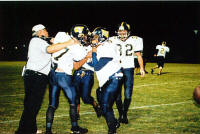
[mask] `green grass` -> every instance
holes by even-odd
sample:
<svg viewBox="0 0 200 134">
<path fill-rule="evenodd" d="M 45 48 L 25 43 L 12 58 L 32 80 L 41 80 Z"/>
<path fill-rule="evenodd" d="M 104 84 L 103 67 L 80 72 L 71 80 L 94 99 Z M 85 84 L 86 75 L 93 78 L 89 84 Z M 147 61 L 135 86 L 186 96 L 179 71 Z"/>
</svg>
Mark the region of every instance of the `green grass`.
<svg viewBox="0 0 200 134">
<path fill-rule="evenodd" d="M 143 78 L 139 76 L 135 76 L 132 100 L 129 112 L 128 111 L 129 124 L 127 125 L 122 124 L 121 127 L 117 130 L 119 134 L 158 134 L 162 133 L 169 134 L 196 134 L 200 133 L 200 109 L 193 104 L 192 97 L 192 93 L 195 87 L 200 84 L 200 64 L 184 64 L 166 63 L 163 72 L 164 74 L 160 76 L 148 74 Z M 23 81 L 21 77 L 21 70 L 25 62 L 0 62 L 0 134 L 13 134 L 16 129 L 17 129 L 19 121 L 23 108 L 23 102 L 24 94 Z M 81 119 L 79 122 L 80 126 L 87 127 L 89 130 L 89 134 L 107 134 L 107 128 L 105 120 L 101 117 L 100 119 L 97 118 L 91 106 L 81 103 L 80 111 L 81 115 Z M 62 92 L 60 99 L 60 103 L 59 107 L 55 113 L 55 117 L 53 127 L 53 132 L 57 134 L 63 134 L 68 132 L 71 127 L 69 119 L 69 105 Z M 48 89 L 47 91 L 42 106 L 37 118 L 38 128 L 45 131 L 45 116 L 48 105 Z M 150 68 L 156 65 L 153 63 L 147 63 L 146 69 L 150 74 Z M 95 91 L 98 85 L 95 78 L 95 84 L 92 91 L 92 96 L 96 96 Z M 116 106 L 114 104 L 115 114 L 118 118 L 118 114 L 116 110 Z"/>
</svg>

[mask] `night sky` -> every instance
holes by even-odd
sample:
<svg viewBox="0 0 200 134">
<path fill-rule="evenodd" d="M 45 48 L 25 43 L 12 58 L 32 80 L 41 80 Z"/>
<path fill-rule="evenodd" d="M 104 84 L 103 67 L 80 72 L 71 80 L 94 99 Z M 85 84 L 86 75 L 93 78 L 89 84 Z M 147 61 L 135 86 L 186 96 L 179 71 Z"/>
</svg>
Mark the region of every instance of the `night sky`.
<svg viewBox="0 0 200 134">
<path fill-rule="evenodd" d="M 110 36 L 115 35 L 115 31 L 117 30 L 117 25 L 123 21 L 125 21 L 130 24 L 132 35 L 134 35 L 142 37 L 144 42 L 144 56 L 149 62 L 154 61 L 153 57 L 155 46 L 164 40 L 170 48 L 171 52 L 167 56 L 167 62 L 179 62 L 200 63 L 200 32 L 195 35 L 194 31 L 195 29 L 200 30 L 200 2 L 181 2 L 141 1 L 124 2 L 122 1 L 99 2 L 95 1 L 75 2 L 70 1 L 60 2 L 46 1 L 12 2 L 6 1 L 8 2 L 0 2 L 0 60 L 26 60 L 28 44 L 31 38 L 31 30 L 34 25 L 38 24 L 42 24 L 46 26 L 50 36 L 54 36 L 59 31 L 64 31 L 69 32 L 71 27 L 75 24 L 84 24 L 88 26 L 91 31 L 98 26 L 106 27 L 110 32 Z M 14 47 L 17 46 L 17 49 Z"/>
</svg>

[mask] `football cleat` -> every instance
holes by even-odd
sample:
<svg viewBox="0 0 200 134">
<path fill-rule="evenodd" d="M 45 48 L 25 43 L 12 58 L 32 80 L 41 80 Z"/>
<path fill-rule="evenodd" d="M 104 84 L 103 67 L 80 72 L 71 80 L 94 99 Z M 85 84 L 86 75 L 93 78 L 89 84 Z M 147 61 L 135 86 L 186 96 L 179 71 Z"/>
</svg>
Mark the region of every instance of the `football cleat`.
<svg viewBox="0 0 200 134">
<path fill-rule="evenodd" d="M 124 116 L 120 116 L 118 119 L 118 122 L 121 123 L 128 124 L 128 119 L 126 115 L 122 115 Z"/>
<path fill-rule="evenodd" d="M 109 129 L 108 132 L 108 134 L 117 134 L 116 129 Z"/>
<path fill-rule="evenodd" d="M 42 130 L 37 130 L 36 134 L 42 134 Z"/>
<path fill-rule="evenodd" d="M 84 134 L 88 132 L 88 129 L 87 128 L 83 128 L 79 126 L 75 126 L 77 127 L 72 127 L 70 133 L 71 134 Z"/>
<path fill-rule="evenodd" d="M 127 116 L 123 116 L 122 123 L 127 124 L 128 124 L 128 120 Z"/>
<path fill-rule="evenodd" d="M 121 127 L 120 126 L 120 122 L 118 121 L 116 121 L 115 126 L 117 128 Z"/>
<path fill-rule="evenodd" d="M 54 134 L 50 131 L 46 131 L 45 134 Z"/>
</svg>

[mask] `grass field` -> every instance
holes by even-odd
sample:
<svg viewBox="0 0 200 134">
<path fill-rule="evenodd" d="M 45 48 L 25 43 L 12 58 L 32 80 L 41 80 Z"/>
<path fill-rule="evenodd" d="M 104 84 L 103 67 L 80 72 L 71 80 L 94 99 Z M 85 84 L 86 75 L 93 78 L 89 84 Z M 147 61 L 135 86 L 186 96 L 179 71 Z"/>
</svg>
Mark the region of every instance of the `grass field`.
<svg viewBox="0 0 200 134">
<path fill-rule="evenodd" d="M 160 76 L 148 74 L 143 78 L 139 76 L 135 76 L 134 87 L 131 106 L 128 114 L 129 122 L 131 122 L 127 125 L 122 124 L 118 130 L 118 134 L 158 134 L 162 133 L 169 134 L 196 134 L 200 133 L 200 108 L 194 105 L 192 98 L 193 89 L 198 85 L 200 85 L 200 64 L 184 64 L 166 63 L 163 72 L 164 74 Z M 13 134 L 16 129 L 17 129 L 19 121 L 23 108 L 23 102 L 24 94 L 23 81 L 21 77 L 21 70 L 25 62 L 0 62 L 0 134 Z M 89 129 L 89 134 L 107 134 L 107 127 L 105 121 L 102 117 L 98 120 L 91 106 L 81 103 L 80 112 L 81 116 L 80 125 Z M 69 119 L 69 105 L 62 92 L 60 99 L 60 103 L 59 107 L 55 113 L 55 117 L 53 127 L 53 132 L 57 134 L 64 134 L 68 132 L 71 127 Z M 38 128 L 45 131 L 45 116 L 48 105 L 48 89 L 47 91 L 42 106 L 37 118 Z M 147 63 L 146 69 L 150 74 L 150 68 L 156 64 L 154 63 Z M 95 96 L 95 90 L 98 86 L 96 81 L 91 95 Z M 118 118 L 118 114 L 116 110 L 116 106 L 114 105 L 116 116 Z"/>
</svg>

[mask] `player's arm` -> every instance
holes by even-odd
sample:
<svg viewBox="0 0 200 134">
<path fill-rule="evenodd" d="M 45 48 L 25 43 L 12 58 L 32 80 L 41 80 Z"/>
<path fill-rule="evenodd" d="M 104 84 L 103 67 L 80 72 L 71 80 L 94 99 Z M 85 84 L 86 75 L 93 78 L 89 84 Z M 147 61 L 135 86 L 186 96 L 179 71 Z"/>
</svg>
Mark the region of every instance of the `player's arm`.
<svg viewBox="0 0 200 134">
<path fill-rule="evenodd" d="M 144 77 L 145 73 L 143 63 L 143 59 L 140 51 L 136 51 L 138 52 L 135 52 L 138 58 L 138 62 L 140 66 L 140 69 L 141 77 Z"/>
<path fill-rule="evenodd" d="M 47 49 L 46 49 L 48 53 L 54 53 L 67 47 L 68 46 L 76 44 L 79 44 L 78 40 L 74 39 L 71 39 L 63 43 L 61 43 L 53 44 L 47 47 Z"/>
<path fill-rule="evenodd" d="M 88 53 L 85 58 L 77 62 L 75 62 L 73 63 L 73 67 L 76 71 L 77 70 L 86 63 L 88 59 L 92 57 L 91 54 L 92 56 L 92 52 L 91 51 L 89 52 Z"/>
<path fill-rule="evenodd" d="M 97 55 L 96 51 L 97 53 L 97 48 L 96 47 L 92 47 L 92 64 L 94 68 L 95 71 L 98 71 L 102 69 L 106 64 L 112 60 L 114 59 L 110 57 L 101 57 L 98 61 L 97 59 Z"/>
</svg>

